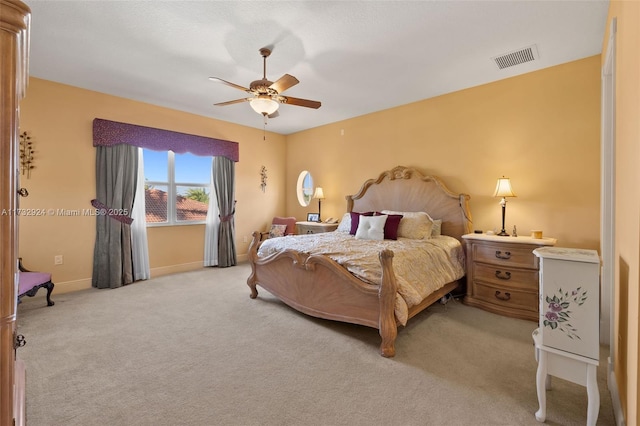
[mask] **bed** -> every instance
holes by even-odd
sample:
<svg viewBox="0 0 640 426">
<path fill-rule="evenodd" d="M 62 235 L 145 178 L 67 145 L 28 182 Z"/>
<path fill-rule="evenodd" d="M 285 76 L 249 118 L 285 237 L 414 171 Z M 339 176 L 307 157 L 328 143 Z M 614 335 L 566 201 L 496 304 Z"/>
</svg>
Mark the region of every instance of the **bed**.
<svg viewBox="0 0 640 426">
<path fill-rule="evenodd" d="M 260 242 L 261 232 L 254 232 L 248 255 L 253 270 L 247 281 L 253 300 L 258 296 L 257 286 L 262 287 L 294 309 L 315 317 L 363 325 L 378 329 L 381 337 L 380 351 L 382 356 L 394 357 L 398 328 L 411 318 L 458 287 L 464 273 L 464 251 L 461 236 L 471 231 L 471 216 L 468 205 L 469 195 L 452 193 L 438 177 L 425 175 L 413 168 L 399 166 L 381 173 L 377 178 L 367 180 L 356 194 L 347 196 L 347 218 L 350 212 L 426 212 L 430 217 L 441 221 L 440 234 L 444 237 L 432 239 L 445 241 L 444 246 L 456 246 L 453 257 L 462 262 L 462 270 L 452 279 L 438 285 L 421 296 L 421 300 L 408 303 L 402 318 L 398 316 L 405 275 L 397 276 L 394 266 L 394 250 L 389 247 L 398 248 L 402 238 L 385 244 L 379 241 L 374 242 L 379 249 L 374 275 L 362 277 L 348 269 L 343 258 L 335 254 L 316 250 L 310 246 L 322 246 L 325 237 L 333 245 L 331 238 L 343 239 L 338 230 L 331 233 L 280 237 Z M 398 252 L 397 264 L 413 261 L 405 259 L 405 253 Z M 294 243 L 296 239 L 308 241 L 302 250 Z M 280 248 L 266 250 L 263 244 L 277 246 L 279 242 Z M 357 270 L 358 260 L 352 262 Z M 414 261 L 414 265 L 423 263 Z M 372 269 L 367 266 L 361 269 Z"/>
</svg>

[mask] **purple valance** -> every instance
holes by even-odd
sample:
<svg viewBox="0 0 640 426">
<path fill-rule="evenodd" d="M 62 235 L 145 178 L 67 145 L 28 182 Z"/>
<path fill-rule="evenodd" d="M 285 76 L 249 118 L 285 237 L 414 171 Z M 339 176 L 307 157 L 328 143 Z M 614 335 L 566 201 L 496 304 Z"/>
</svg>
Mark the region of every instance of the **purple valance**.
<svg viewBox="0 0 640 426">
<path fill-rule="evenodd" d="M 190 153 L 201 156 L 224 156 L 235 162 L 239 162 L 239 150 L 238 143 L 229 141 L 171 131 L 95 118 L 93 122 L 93 146 L 109 146 L 124 144 L 160 151 L 166 151 L 170 150 L 176 153 Z"/>
</svg>

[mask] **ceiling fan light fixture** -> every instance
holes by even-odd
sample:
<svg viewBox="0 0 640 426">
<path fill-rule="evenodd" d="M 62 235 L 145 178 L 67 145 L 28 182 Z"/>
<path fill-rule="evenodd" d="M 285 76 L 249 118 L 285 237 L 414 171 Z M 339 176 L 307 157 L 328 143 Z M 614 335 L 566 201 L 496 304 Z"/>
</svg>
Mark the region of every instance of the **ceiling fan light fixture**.
<svg viewBox="0 0 640 426">
<path fill-rule="evenodd" d="M 255 97 L 250 100 L 250 105 L 255 112 L 261 115 L 270 115 L 276 112 L 279 107 L 279 102 L 273 99 L 268 95 L 260 95 Z"/>
</svg>

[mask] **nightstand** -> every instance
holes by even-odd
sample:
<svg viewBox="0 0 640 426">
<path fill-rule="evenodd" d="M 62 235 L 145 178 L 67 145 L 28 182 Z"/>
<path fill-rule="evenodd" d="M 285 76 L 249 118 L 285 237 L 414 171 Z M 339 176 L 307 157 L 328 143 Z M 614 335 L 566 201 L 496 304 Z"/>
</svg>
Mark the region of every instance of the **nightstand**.
<svg viewBox="0 0 640 426">
<path fill-rule="evenodd" d="M 556 238 L 545 238 L 537 239 L 526 237 L 499 236 L 482 234 L 467 234 L 462 237 L 465 241 L 466 250 L 467 284 L 467 289 L 464 303 L 501 315 L 535 321 L 539 320 L 539 259 L 533 254 L 533 250 L 540 247 L 556 245 Z"/>
<path fill-rule="evenodd" d="M 296 222 L 298 234 L 313 234 L 336 231 L 338 224 L 336 223 L 330 223 L 314 222 L 303 221 L 299 222 Z"/>
</svg>

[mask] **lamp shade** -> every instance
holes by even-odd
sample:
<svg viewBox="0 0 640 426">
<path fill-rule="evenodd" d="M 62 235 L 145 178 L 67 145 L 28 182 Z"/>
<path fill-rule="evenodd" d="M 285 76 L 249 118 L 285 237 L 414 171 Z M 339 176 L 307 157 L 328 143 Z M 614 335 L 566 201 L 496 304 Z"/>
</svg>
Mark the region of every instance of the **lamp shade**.
<svg viewBox="0 0 640 426">
<path fill-rule="evenodd" d="M 494 197 L 516 197 L 516 195 L 513 191 L 510 182 L 509 178 L 502 177 L 498 179 L 494 195 Z"/>
<path fill-rule="evenodd" d="M 262 115 L 270 115 L 274 113 L 279 107 L 279 103 L 271 98 L 269 95 L 260 95 L 255 97 L 250 100 L 250 105 L 255 112 Z"/>
<path fill-rule="evenodd" d="M 321 187 L 316 187 L 313 197 L 315 199 L 321 199 L 319 200 L 325 199 L 325 197 L 323 193 L 323 188 Z"/>
</svg>

